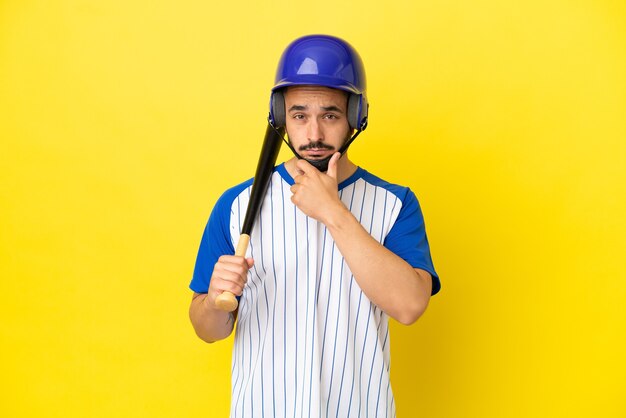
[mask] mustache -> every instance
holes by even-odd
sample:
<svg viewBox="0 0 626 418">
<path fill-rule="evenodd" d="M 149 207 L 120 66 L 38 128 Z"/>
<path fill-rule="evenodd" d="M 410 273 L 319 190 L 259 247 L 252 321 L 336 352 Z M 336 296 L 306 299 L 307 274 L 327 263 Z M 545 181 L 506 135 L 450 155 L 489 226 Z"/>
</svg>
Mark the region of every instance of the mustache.
<svg viewBox="0 0 626 418">
<path fill-rule="evenodd" d="M 303 151 L 313 149 L 317 149 L 332 150 L 336 149 L 332 146 L 327 144 L 320 141 L 313 141 L 299 147 L 298 149 L 299 151 Z"/>
</svg>

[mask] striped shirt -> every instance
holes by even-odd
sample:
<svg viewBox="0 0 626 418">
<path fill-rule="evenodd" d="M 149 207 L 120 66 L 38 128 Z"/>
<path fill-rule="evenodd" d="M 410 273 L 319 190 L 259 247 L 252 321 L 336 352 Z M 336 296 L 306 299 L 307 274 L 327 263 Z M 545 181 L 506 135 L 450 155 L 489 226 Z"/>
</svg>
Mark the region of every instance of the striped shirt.
<svg viewBox="0 0 626 418">
<path fill-rule="evenodd" d="M 255 260 L 240 302 L 232 359 L 231 417 L 395 417 L 395 406 L 390 383 L 390 346 L 388 316 L 368 299 L 359 286 L 325 226 L 302 212 L 290 201 L 293 179 L 282 164 L 275 169 L 253 229 L 247 255 Z M 433 295 L 440 289 L 440 283 L 432 263 L 422 215 L 417 199 L 410 189 L 388 183 L 359 168 L 352 176 L 338 185 L 340 198 L 371 236 L 414 267 L 426 270 L 433 276 Z M 214 264 L 221 255 L 233 254 L 245 214 L 252 184 L 250 180 L 224 192 L 214 208 L 202 239 L 190 288 L 199 293 L 207 293 Z"/>
</svg>

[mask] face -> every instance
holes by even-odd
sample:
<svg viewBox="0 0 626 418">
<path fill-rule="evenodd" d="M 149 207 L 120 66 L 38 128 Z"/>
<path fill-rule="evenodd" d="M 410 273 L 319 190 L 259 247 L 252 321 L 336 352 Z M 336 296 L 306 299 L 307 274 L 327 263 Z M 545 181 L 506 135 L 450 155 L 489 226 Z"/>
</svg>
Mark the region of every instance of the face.
<svg viewBox="0 0 626 418">
<path fill-rule="evenodd" d="M 286 128 L 290 143 L 302 157 L 308 160 L 319 160 L 330 156 L 341 148 L 348 138 L 351 132 L 347 118 L 347 112 L 348 94 L 342 91 L 318 86 L 294 86 L 288 88 L 284 94 L 286 110 Z"/>
</svg>

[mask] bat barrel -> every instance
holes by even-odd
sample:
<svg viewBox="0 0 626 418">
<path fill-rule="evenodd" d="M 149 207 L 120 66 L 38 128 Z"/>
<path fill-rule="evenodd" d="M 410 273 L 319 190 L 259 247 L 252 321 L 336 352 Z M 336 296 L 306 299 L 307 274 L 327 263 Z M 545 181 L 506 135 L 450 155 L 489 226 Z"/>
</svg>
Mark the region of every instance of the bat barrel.
<svg viewBox="0 0 626 418">
<path fill-rule="evenodd" d="M 254 179 L 249 202 L 241 232 L 243 234 L 250 234 L 254 224 L 254 221 L 259 211 L 270 181 L 283 138 L 284 128 L 276 129 L 268 123 L 265 136 Z"/>
</svg>

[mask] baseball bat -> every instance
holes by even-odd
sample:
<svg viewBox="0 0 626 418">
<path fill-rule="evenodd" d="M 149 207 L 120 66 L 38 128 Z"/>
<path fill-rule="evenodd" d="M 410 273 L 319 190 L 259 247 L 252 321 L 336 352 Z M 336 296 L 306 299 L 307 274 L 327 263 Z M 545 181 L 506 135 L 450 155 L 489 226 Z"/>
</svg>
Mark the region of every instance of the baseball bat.
<svg viewBox="0 0 626 418">
<path fill-rule="evenodd" d="M 284 128 L 275 128 L 268 122 L 266 132 L 257 166 L 256 171 L 240 237 L 236 248 L 235 255 L 245 257 L 255 219 L 259 211 L 270 181 L 275 165 L 278 154 L 283 140 Z M 235 311 L 238 306 L 238 302 L 236 298 L 232 293 L 225 291 L 216 297 L 216 305 L 218 309 L 229 312 Z"/>
</svg>

